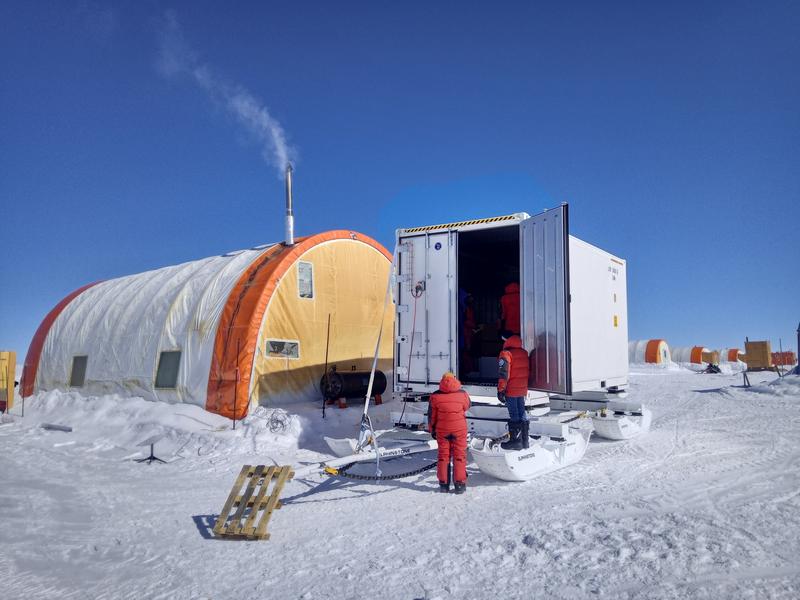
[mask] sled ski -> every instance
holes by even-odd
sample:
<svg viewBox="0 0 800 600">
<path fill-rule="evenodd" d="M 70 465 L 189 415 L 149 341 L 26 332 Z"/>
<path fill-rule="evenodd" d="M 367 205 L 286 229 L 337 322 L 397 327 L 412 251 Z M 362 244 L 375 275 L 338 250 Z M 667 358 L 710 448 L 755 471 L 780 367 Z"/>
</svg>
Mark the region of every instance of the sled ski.
<svg viewBox="0 0 800 600">
<path fill-rule="evenodd" d="M 351 438 L 331 438 L 324 435 L 324 440 L 334 455 L 338 457 L 342 457 L 354 454 L 356 453 L 357 440 Z"/>
<path fill-rule="evenodd" d="M 607 408 L 600 409 L 592 415 L 592 421 L 595 433 L 601 437 L 612 440 L 624 440 L 631 439 L 649 430 L 652 419 L 652 413 L 648 408 L 641 407 L 629 412 Z"/>
<path fill-rule="evenodd" d="M 469 444 L 469 449 L 478 468 L 487 475 L 506 481 L 524 481 L 573 464 L 584 456 L 592 430 L 588 427 L 581 428 L 567 423 L 534 420 L 529 423 L 529 448 L 515 451 L 503 450 L 499 444 L 508 439 L 508 434 L 485 437 L 473 437 Z M 377 438 L 381 459 L 428 451 L 437 449 L 438 445 L 427 433 L 396 429 L 378 433 Z M 338 468 L 353 463 L 375 460 L 375 450 L 368 448 L 359 453 L 353 452 L 327 462 L 297 470 L 298 477 L 320 472 L 335 474 Z M 356 446 L 356 440 L 325 438 L 333 453 L 346 451 Z"/>
<path fill-rule="evenodd" d="M 402 447 L 426 442 L 431 439 L 430 434 L 424 430 L 391 429 L 375 433 L 379 445 L 384 448 Z M 323 437 L 331 451 L 338 457 L 343 457 L 357 454 L 357 440 L 350 438 L 337 438 Z M 372 450 L 366 449 L 366 453 Z"/>
<path fill-rule="evenodd" d="M 500 447 L 499 439 L 474 437 L 469 444 L 470 453 L 481 472 L 505 481 L 526 481 L 576 463 L 583 457 L 588 446 L 591 429 L 574 427 L 564 423 L 552 422 L 531 421 L 529 425 L 529 448 L 518 450 L 505 450 Z"/>
<path fill-rule="evenodd" d="M 551 409 L 565 417 L 571 411 L 586 411 L 591 416 L 595 434 L 599 437 L 612 440 L 624 440 L 631 439 L 649 430 L 652 419 L 652 412 L 640 403 L 623 400 L 610 399 L 604 394 L 591 395 L 585 392 L 582 396 L 562 397 L 551 397 L 550 402 Z"/>
<path fill-rule="evenodd" d="M 434 450 L 438 448 L 437 442 L 425 433 L 417 439 L 398 440 L 390 447 L 378 446 L 377 451 L 371 447 L 364 449 L 360 452 L 344 456 L 331 460 L 317 463 L 295 470 L 295 478 L 307 477 L 314 474 L 322 473 L 335 474 L 336 469 L 352 463 L 367 462 L 375 460 L 392 458 Z M 347 440 L 334 440 L 341 443 Z M 379 435 L 379 441 L 383 441 Z M 345 447 L 342 443 L 340 447 Z"/>
</svg>

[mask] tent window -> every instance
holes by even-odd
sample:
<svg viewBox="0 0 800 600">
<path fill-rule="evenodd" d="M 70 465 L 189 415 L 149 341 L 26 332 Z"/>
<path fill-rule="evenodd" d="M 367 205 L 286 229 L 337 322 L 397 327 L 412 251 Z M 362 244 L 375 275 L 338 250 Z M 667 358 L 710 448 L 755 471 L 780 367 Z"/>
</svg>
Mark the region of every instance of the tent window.
<svg viewBox="0 0 800 600">
<path fill-rule="evenodd" d="M 155 383 L 155 388 L 166 389 L 175 389 L 177 386 L 178 375 L 181 353 L 180 351 L 165 351 L 160 354 Z"/>
<path fill-rule="evenodd" d="M 300 298 L 314 298 L 313 279 L 313 264 L 309 262 L 299 261 L 298 264 L 298 293 Z"/>
<path fill-rule="evenodd" d="M 85 383 L 88 356 L 74 356 L 73 359 L 70 380 L 70 387 L 83 387 Z"/>
<path fill-rule="evenodd" d="M 281 340 L 269 339 L 271 340 L 267 340 L 267 356 L 274 358 L 282 358 L 299 359 L 299 341 Z"/>
</svg>

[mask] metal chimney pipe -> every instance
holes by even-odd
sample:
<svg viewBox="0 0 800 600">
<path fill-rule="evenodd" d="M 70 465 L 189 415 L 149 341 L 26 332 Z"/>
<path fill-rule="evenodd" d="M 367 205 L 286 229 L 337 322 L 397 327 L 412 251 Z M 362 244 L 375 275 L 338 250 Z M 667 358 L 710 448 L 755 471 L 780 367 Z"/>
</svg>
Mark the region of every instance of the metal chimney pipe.
<svg viewBox="0 0 800 600">
<path fill-rule="evenodd" d="M 285 177 L 286 197 L 285 237 L 284 245 L 289 246 L 294 245 L 294 220 L 293 211 L 292 188 L 292 174 L 293 170 L 291 164 L 287 164 Z"/>
</svg>

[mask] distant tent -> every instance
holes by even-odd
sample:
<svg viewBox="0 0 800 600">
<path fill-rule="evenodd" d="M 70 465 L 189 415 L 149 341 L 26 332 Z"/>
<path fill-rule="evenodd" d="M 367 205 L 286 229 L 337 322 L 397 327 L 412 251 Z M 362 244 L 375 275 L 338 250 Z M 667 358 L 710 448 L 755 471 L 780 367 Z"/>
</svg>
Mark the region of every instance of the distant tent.
<svg viewBox="0 0 800 600">
<path fill-rule="evenodd" d="M 774 364 L 772 360 L 771 345 L 770 340 L 752 341 L 746 338 L 745 345 L 745 361 L 749 370 L 770 370 L 774 368 Z"/>
<path fill-rule="evenodd" d="M 793 351 L 784 351 L 782 352 L 772 352 L 772 358 L 773 364 L 777 366 L 794 366 L 797 362 L 797 357 Z"/>
<path fill-rule="evenodd" d="M 293 247 L 277 243 L 84 286 L 66 297 L 46 316 L 36 332 L 26 357 L 21 387 L 23 397 L 38 391 L 73 389 L 88 394 L 118 394 L 155 400 L 196 404 L 222 416 L 241 418 L 257 403 L 319 398 L 316 388 L 324 369 L 328 318 L 331 314 L 329 362 L 341 370 L 370 369 L 380 324 L 384 322 L 379 366 L 390 369 L 393 343 L 393 307 L 390 303 L 384 314 L 384 298 L 392 258 L 385 248 L 371 238 L 351 231 L 332 231 L 299 239 Z"/>
<path fill-rule="evenodd" d="M 713 362 L 713 354 L 708 348 L 701 346 L 694 346 L 692 347 L 678 347 L 672 348 L 672 360 L 678 363 L 701 364 L 705 362 Z M 717 363 L 719 359 L 717 354 L 716 361 Z"/>
<path fill-rule="evenodd" d="M 661 339 L 651 339 L 653 340 L 629 341 L 629 363 L 634 364 L 650 363 L 655 364 L 669 364 L 671 361 L 671 356 L 670 349 L 666 341 Z"/>
<path fill-rule="evenodd" d="M 731 348 L 729 349 L 724 349 L 720 351 L 720 359 L 722 362 L 733 363 L 737 363 L 743 361 L 744 356 L 740 349 L 736 348 Z"/>
</svg>

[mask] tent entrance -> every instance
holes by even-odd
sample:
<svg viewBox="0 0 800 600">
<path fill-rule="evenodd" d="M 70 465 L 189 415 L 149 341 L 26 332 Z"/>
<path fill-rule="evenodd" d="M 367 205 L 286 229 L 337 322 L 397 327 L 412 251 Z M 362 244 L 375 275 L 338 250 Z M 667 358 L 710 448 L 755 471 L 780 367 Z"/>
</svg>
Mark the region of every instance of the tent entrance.
<svg viewBox="0 0 800 600">
<path fill-rule="evenodd" d="M 520 281 L 520 236 L 518 224 L 503 227 L 473 231 L 463 231 L 458 233 L 458 375 L 463 384 L 493 386 L 497 384 L 497 359 L 502 347 L 500 333 L 501 321 L 500 300 L 507 284 Z"/>
</svg>

